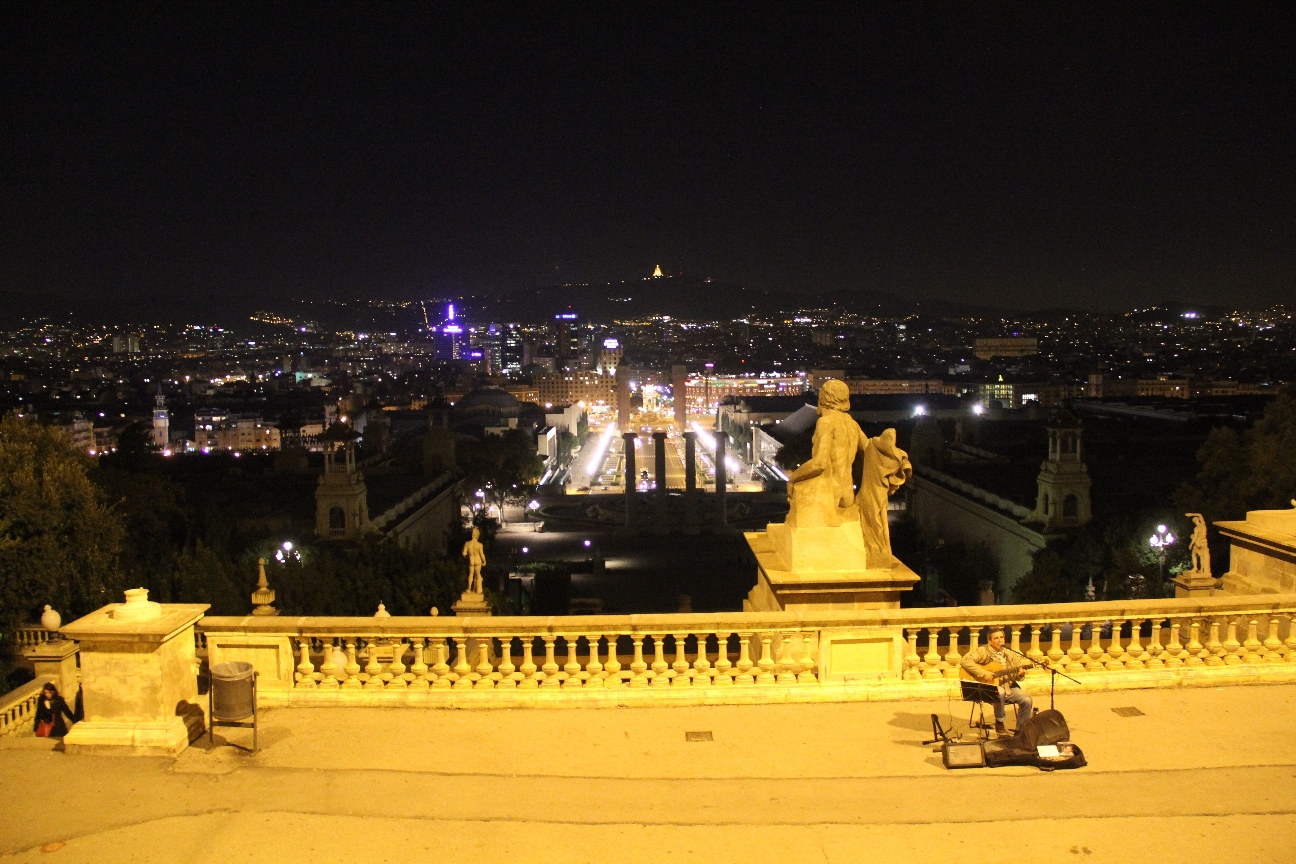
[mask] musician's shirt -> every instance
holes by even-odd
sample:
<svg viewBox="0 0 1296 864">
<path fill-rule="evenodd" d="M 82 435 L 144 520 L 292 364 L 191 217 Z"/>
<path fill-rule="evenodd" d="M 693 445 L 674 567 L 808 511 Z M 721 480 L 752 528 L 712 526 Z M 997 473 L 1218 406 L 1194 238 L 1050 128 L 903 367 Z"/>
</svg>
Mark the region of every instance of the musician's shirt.
<svg viewBox="0 0 1296 864">
<path fill-rule="evenodd" d="M 1015 679 L 1020 677 L 1024 669 L 1019 662 L 1019 658 L 1005 650 L 996 651 L 990 645 L 982 645 L 962 658 L 961 663 L 962 667 L 979 680 L 984 675 L 990 672 L 986 667 L 993 663 L 997 663 L 1004 670 L 1014 670 L 1014 674 L 1003 677 L 999 682 L 1001 691 L 1005 693 L 1012 685 Z"/>
</svg>

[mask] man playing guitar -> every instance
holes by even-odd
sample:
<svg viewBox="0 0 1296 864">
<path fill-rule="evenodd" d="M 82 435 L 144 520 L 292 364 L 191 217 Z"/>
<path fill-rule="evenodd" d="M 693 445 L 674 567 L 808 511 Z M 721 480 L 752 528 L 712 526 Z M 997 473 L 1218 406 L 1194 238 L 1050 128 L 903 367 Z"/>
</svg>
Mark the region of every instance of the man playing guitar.
<svg viewBox="0 0 1296 864">
<path fill-rule="evenodd" d="M 987 684 L 998 684 L 998 701 L 994 703 L 996 734 L 1006 735 L 1005 718 L 1005 703 L 1012 703 L 1018 705 L 1018 727 L 1033 715 L 1033 701 L 1016 683 L 1025 673 L 1027 667 L 1018 663 L 1023 659 L 1005 650 L 1005 635 L 1002 628 L 991 629 L 988 643 L 965 655 L 961 662 L 963 676 Z"/>
</svg>

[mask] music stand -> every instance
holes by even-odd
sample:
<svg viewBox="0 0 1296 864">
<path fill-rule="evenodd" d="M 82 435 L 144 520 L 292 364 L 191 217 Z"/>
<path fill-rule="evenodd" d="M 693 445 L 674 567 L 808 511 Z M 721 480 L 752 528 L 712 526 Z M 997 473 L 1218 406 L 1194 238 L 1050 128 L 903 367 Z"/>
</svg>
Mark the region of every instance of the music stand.
<svg viewBox="0 0 1296 864">
<path fill-rule="evenodd" d="M 989 740 L 989 734 L 984 715 L 985 704 L 995 705 L 999 702 L 999 690 L 998 685 L 966 680 L 960 680 L 962 700 L 974 703 L 969 715 L 969 727 L 973 726 L 973 714 L 980 710 L 979 736 L 984 740 Z"/>
</svg>

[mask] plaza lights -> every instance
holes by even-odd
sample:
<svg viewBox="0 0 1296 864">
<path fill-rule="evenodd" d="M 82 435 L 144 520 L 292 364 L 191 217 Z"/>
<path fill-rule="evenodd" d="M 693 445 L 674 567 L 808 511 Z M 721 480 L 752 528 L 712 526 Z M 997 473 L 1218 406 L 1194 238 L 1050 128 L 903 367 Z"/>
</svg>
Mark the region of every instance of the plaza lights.
<svg viewBox="0 0 1296 864">
<path fill-rule="evenodd" d="M 615 433 L 616 427 L 614 423 L 610 423 L 605 428 L 596 445 L 593 453 L 587 465 L 587 471 L 591 476 L 591 481 L 595 480 L 600 475 L 604 457 Z"/>
<path fill-rule="evenodd" d="M 691 424 L 693 430 L 706 449 L 710 451 L 711 456 L 714 457 L 716 451 L 717 443 L 716 438 L 709 432 L 705 430 L 694 420 Z M 741 470 L 741 466 L 735 457 L 726 454 L 725 463 L 728 470 L 731 474 L 731 477 Z"/>
</svg>

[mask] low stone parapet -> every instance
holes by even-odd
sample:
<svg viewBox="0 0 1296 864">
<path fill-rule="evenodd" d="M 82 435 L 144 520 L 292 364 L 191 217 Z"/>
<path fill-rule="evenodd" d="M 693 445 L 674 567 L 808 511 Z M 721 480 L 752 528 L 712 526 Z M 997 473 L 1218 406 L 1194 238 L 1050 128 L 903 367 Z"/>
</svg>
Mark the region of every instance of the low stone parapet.
<svg viewBox="0 0 1296 864">
<path fill-rule="evenodd" d="M 933 698 L 956 692 L 960 659 L 985 639 L 990 626 L 1006 628 L 1013 649 L 1080 682 L 1059 680 L 1058 691 L 1296 681 L 1296 595 L 1065 604 L 805 613 L 797 612 L 557 617 L 430 618 L 426 617 L 346 618 L 308 617 L 204 618 L 199 624 L 211 663 L 245 659 L 259 669 L 262 704 L 298 706 L 338 704 L 503 707 L 538 705 L 647 705 Z M 1028 692 L 1048 691 L 1049 675 L 1037 672 L 1026 678 Z"/>
</svg>

